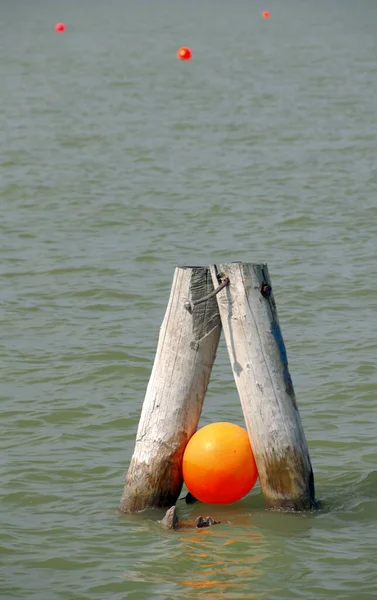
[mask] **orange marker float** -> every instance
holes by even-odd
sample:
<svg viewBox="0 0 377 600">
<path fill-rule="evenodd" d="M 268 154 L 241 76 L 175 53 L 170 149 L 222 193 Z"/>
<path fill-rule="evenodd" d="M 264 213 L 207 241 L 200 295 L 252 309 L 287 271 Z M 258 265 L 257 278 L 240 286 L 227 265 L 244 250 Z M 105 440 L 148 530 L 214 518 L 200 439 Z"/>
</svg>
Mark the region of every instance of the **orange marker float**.
<svg viewBox="0 0 377 600">
<path fill-rule="evenodd" d="M 186 486 L 193 496 L 198 500 L 205 503 L 220 504 L 227 504 L 235 502 L 247 494 L 254 486 L 258 477 L 257 468 L 250 444 L 247 431 L 237 425 L 226 422 L 218 422 L 206 426 L 197 431 L 192 437 L 186 447 L 183 458 L 183 475 Z"/>
<path fill-rule="evenodd" d="M 190 48 L 185 46 L 182 46 L 177 52 L 177 58 L 181 60 L 187 61 L 191 59 L 192 57 L 192 52 Z"/>
<path fill-rule="evenodd" d="M 55 25 L 55 30 L 60 33 L 65 31 L 66 27 L 64 23 L 60 22 Z"/>
<path fill-rule="evenodd" d="M 266 10 L 266 11 L 263 12 L 262 15 L 263 18 L 268 19 L 270 16 L 270 12 Z"/>
</svg>

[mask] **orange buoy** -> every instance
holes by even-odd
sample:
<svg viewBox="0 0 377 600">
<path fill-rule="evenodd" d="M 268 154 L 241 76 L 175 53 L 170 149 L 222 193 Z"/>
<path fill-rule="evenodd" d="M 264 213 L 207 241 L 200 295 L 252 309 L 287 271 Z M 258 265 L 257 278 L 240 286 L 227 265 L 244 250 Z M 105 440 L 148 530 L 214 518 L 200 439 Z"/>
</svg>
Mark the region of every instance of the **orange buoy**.
<svg viewBox="0 0 377 600">
<path fill-rule="evenodd" d="M 262 14 L 263 18 L 268 19 L 270 16 L 270 12 L 266 10 L 266 12 L 265 10 Z"/>
<path fill-rule="evenodd" d="M 55 30 L 60 33 L 65 31 L 65 24 L 61 22 L 60 22 L 55 25 Z"/>
<path fill-rule="evenodd" d="M 177 57 L 178 59 L 187 61 L 191 59 L 192 57 L 192 53 L 191 48 L 183 46 L 185 47 L 181 47 L 177 52 Z"/>
<path fill-rule="evenodd" d="M 183 475 L 186 486 L 193 496 L 201 502 L 216 504 L 227 504 L 237 501 L 248 493 L 255 484 L 258 477 L 257 468 L 250 444 L 247 431 L 240 426 L 227 422 L 220 422 L 210 424 L 198 430 L 192 437 L 186 447 L 183 458 Z"/>
</svg>

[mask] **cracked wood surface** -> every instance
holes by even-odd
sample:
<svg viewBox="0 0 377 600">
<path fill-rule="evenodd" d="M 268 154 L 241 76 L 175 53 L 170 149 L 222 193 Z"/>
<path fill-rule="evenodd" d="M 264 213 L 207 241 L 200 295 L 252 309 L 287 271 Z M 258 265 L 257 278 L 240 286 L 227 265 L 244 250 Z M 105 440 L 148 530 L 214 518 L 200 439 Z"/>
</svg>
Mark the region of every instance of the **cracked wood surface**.
<svg viewBox="0 0 377 600">
<path fill-rule="evenodd" d="M 262 490 L 267 508 L 294 510 L 308 510 L 316 507 L 313 472 L 306 440 L 297 406 L 292 380 L 288 368 L 287 355 L 281 331 L 267 266 L 262 264 L 229 263 L 220 266 L 222 276 L 230 278 L 230 284 L 216 296 L 219 307 L 228 352 L 258 470 Z M 214 285 L 217 281 L 217 268 L 212 264 L 211 269 Z"/>
<path fill-rule="evenodd" d="M 175 270 L 169 302 L 160 331 L 156 356 L 142 408 L 134 452 L 128 470 L 119 509 L 125 512 L 137 512 L 149 507 L 168 507 L 174 505 L 182 489 L 182 458 L 185 447 L 197 428 L 221 332 L 221 325 L 216 297 L 194 307 L 192 314 L 184 307 L 187 299 L 198 300 L 214 290 L 209 267 L 182 267 Z"/>
</svg>

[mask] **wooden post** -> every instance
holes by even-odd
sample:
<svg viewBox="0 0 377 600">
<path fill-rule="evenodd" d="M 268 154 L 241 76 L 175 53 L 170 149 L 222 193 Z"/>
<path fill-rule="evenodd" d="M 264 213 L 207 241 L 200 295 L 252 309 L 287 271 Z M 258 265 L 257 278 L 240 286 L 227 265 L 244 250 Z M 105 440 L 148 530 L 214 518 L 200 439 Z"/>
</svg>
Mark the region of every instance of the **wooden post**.
<svg viewBox="0 0 377 600">
<path fill-rule="evenodd" d="M 185 447 L 197 428 L 221 332 L 221 323 L 216 298 L 211 298 L 197 305 L 192 303 L 214 291 L 209 267 L 183 267 L 176 269 L 167 310 L 161 327 L 156 356 L 143 405 L 136 438 L 136 445 L 126 477 L 120 508 L 124 512 L 137 512 L 149 507 L 171 507 L 177 500 L 182 488 L 182 458 Z"/>
<path fill-rule="evenodd" d="M 313 473 L 308 449 L 297 405 L 291 377 L 289 371 L 286 351 L 279 323 L 267 265 L 232 263 L 219 266 L 223 277 L 229 277 L 230 284 L 217 295 L 217 299 L 226 342 L 251 444 L 257 465 L 262 490 L 267 508 L 295 510 L 308 510 L 316 507 Z M 218 282 L 216 265 L 212 265 L 211 269 L 214 285 Z"/>
</svg>

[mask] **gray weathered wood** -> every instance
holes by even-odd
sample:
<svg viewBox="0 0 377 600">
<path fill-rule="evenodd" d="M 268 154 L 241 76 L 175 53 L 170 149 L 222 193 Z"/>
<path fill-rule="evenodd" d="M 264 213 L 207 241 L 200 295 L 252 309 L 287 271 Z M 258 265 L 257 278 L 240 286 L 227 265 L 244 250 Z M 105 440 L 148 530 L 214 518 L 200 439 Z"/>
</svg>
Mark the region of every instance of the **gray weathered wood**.
<svg viewBox="0 0 377 600">
<path fill-rule="evenodd" d="M 208 516 L 204 518 L 203 516 L 199 516 L 196 518 L 194 523 L 190 522 L 183 522 L 179 520 L 176 508 L 176 506 L 173 506 L 169 509 L 168 509 L 164 517 L 160 522 L 163 527 L 170 530 L 182 528 L 182 527 L 201 528 L 209 527 L 221 523 L 213 519 L 212 517 Z"/>
<path fill-rule="evenodd" d="M 196 301 L 214 290 L 209 267 L 184 267 L 176 269 L 167 310 L 161 328 L 155 360 L 143 405 L 136 438 L 136 445 L 126 477 L 120 508 L 123 512 L 137 512 L 149 507 L 170 507 L 175 504 L 182 487 L 182 458 L 185 447 L 197 428 L 221 332 L 221 324 L 216 297 L 187 310 L 187 299 Z"/>
<path fill-rule="evenodd" d="M 217 295 L 217 299 L 229 355 L 258 471 L 266 507 L 276 509 L 307 510 L 316 507 L 313 473 L 308 448 L 297 405 L 291 377 L 289 371 L 286 351 L 279 323 L 267 265 L 259 264 L 230 263 L 221 265 L 220 270 L 224 277 L 228 277 L 231 283 Z M 214 285 L 218 282 L 216 265 L 212 265 L 211 269 Z"/>
<path fill-rule="evenodd" d="M 161 525 L 166 528 L 169 529 L 177 529 L 179 525 L 179 521 L 176 509 L 176 506 L 173 506 L 169 509 L 168 509 L 164 517 L 161 521 Z"/>
</svg>

